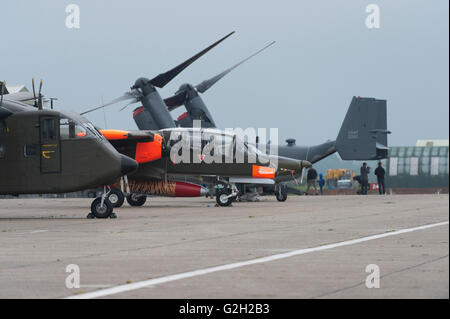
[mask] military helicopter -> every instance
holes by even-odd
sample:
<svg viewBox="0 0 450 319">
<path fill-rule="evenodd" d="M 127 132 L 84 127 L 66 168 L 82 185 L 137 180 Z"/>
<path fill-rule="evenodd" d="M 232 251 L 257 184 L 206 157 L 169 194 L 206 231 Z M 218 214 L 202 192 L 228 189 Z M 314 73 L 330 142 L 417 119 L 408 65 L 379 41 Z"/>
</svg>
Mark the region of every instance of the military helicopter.
<svg viewBox="0 0 450 319">
<path fill-rule="evenodd" d="M 228 135 L 218 130 L 209 131 L 190 129 L 176 128 L 175 122 L 156 88 L 163 87 L 186 67 L 208 51 L 234 33 L 232 32 L 194 56 L 171 70 L 150 80 L 145 78 L 138 79 L 128 92 L 112 101 L 82 113 L 86 114 L 121 101 L 132 100 L 120 110 L 122 110 L 132 103 L 141 102 L 148 111 L 151 127 L 158 127 L 163 129 L 151 133 L 160 135 L 168 153 L 173 146 L 173 136 L 183 137 L 183 142 L 189 145 L 189 160 L 176 164 L 167 157 L 150 163 L 140 162 L 140 169 L 120 184 L 125 186 L 112 195 L 120 206 L 123 202 L 123 193 L 129 194 L 126 200 L 133 206 L 143 205 L 146 196 L 136 197 L 135 191 L 149 195 L 153 194 L 169 196 L 174 194 L 174 182 L 182 183 L 174 176 L 213 176 L 217 180 L 217 176 L 226 177 L 257 177 L 274 178 L 279 175 L 283 175 L 287 171 L 300 171 L 310 166 L 309 162 L 277 157 L 278 167 L 267 167 L 271 157 L 241 143 L 236 143 L 239 141 L 235 135 Z M 134 156 L 142 151 L 146 146 L 134 143 L 127 138 L 131 134 L 143 134 L 147 131 L 130 132 L 108 130 L 102 131 L 118 151 L 129 156 Z M 232 162 L 206 163 L 202 160 L 197 161 L 199 155 L 203 157 L 202 148 L 193 147 L 195 139 L 201 147 L 211 141 L 201 138 L 205 133 L 215 141 L 220 140 L 222 144 L 217 147 L 221 153 L 219 157 L 231 154 Z M 219 205 L 229 205 L 231 199 L 237 196 L 235 188 L 225 181 L 215 181 L 222 187 L 217 199 Z M 261 162 L 248 160 L 249 153 L 256 154 L 263 159 Z M 246 158 L 239 164 L 234 156 L 237 152 L 241 152 Z M 196 133 L 200 134 L 200 138 L 195 137 Z M 199 185 L 189 185 L 195 188 Z M 183 185 L 186 189 L 187 185 Z"/>
<path fill-rule="evenodd" d="M 32 80 L 34 106 L 22 102 L 30 99 L 30 94 L 17 93 L 11 94 L 6 94 L 6 82 L 1 84 L 0 110 L 0 195 L 7 195 L 57 193 L 72 192 L 109 184 L 124 175 L 134 172 L 138 167 L 138 163 L 133 159 L 117 152 L 107 140 L 94 127 L 87 119 L 73 112 L 43 109 L 43 96 L 41 92 L 43 84 L 41 79 L 38 96 L 36 96 L 34 80 Z M 115 217 L 113 213 L 113 207 L 106 197 L 106 188 L 102 196 L 94 200 L 91 206 L 91 213 L 87 216 L 100 218 Z"/>
</svg>

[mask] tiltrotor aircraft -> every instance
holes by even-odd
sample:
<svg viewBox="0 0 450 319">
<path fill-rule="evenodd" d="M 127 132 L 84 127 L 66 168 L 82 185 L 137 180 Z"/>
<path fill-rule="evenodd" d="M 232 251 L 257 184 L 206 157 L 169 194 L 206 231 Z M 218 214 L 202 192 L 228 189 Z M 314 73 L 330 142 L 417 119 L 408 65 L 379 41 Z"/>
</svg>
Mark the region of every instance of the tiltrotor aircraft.
<svg viewBox="0 0 450 319">
<path fill-rule="evenodd" d="M 231 33 L 173 69 L 150 80 L 145 78 L 138 79 L 128 92 L 116 99 L 101 106 L 82 113 L 85 114 L 120 101 L 131 100 L 123 109 L 131 103 L 141 102 L 149 111 L 149 115 L 156 128 L 160 127 L 165 129 L 151 132 L 161 136 L 162 143 L 165 147 L 164 151 L 167 156 L 179 140 L 174 140 L 173 135 L 182 138 L 184 143 L 188 144 L 188 160 L 177 163 L 170 157 L 163 157 L 159 160 L 149 163 L 140 161 L 139 170 L 120 183 L 121 188 L 119 193 L 115 187 L 116 191 L 111 193 L 111 201 L 120 206 L 123 202 L 123 193 L 129 194 L 127 200 L 132 205 L 142 205 L 145 201 L 146 196 L 136 196 L 140 195 L 150 195 L 177 196 L 176 186 L 185 189 L 177 194 L 186 197 L 186 193 L 193 194 L 195 188 L 199 190 L 199 184 L 181 184 L 184 176 L 201 176 L 202 178 L 213 177 L 216 184 L 221 183 L 221 191 L 218 195 L 217 200 L 220 205 L 229 205 L 230 201 L 237 195 L 235 187 L 223 181 L 219 181 L 217 177 L 255 177 L 276 178 L 292 171 L 299 173 L 303 168 L 311 166 L 309 162 L 285 158 L 276 158 L 277 167 L 268 167 L 271 157 L 243 143 L 234 135 L 230 135 L 218 130 L 211 131 L 177 128 L 164 101 L 163 101 L 156 88 L 164 86 L 190 64 L 232 34 Z M 145 144 L 135 143 L 127 137 L 137 134 L 144 134 L 150 130 L 133 132 L 114 130 L 102 130 L 103 133 L 121 153 L 134 157 L 145 149 Z M 220 139 L 220 146 L 216 145 L 216 149 L 221 154 L 214 154 L 222 159 L 227 156 L 232 160 L 208 163 L 197 157 L 204 155 L 202 147 L 211 142 L 214 149 L 214 143 Z M 240 163 L 235 159 L 238 152 L 244 154 L 244 159 Z M 249 161 L 249 154 L 257 154 L 256 161 Z M 204 139 L 204 134 L 208 134 L 208 139 Z M 200 147 L 194 146 L 196 141 Z M 195 137 L 198 132 L 200 137 Z M 202 189 L 197 194 L 202 194 Z M 258 162 L 262 157 L 262 161 Z"/>
<path fill-rule="evenodd" d="M 336 152 L 345 160 L 376 160 L 386 158 L 388 149 L 387 134 L 391 133 L 387 129 L 387 111 L 386 100 L 360 97 L 353 97 L 336 140 L 326 142 L 322 144 L 313 146 L 297 146 L 292 138 L 287 140 L 287 145 L 278 145 L 278 154 L 284 157 L 301 160 L 305 160 L 314 163 Z M 174 95 L 164 100 L 170 112 L 183 104 L 187 111 L 180 116 L 176 123 L 181 127 L 192 127 L 195 120 L 201 121 L 201 127 L 215 128 L 216 124 L 210 112 L 199 93 L 204 93 L 227 74 L 246 61 L 268 47 L 266 47 L 228 69 L 197 85 L 183 84 Z M 166 128 L 152 119 L 153 105 L 144 104 L 133 111 L 133 117 L 138 128 L 142 130 L 159 129 Z M 287 197 L 287 189 L 285 184 L 280 183 L 273 186 L 278 201 L 284 201 Z M 293 180 L 286 175 L 286 181 Z"/>
</svg>

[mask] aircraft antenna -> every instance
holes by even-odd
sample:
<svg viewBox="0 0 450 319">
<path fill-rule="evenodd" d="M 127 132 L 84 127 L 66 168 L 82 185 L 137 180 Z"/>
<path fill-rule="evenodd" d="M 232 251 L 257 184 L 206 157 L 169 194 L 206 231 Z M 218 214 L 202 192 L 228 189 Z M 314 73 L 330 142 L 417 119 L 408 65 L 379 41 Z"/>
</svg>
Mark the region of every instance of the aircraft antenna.
<svg viewBox="0 0 450 319">
<path fill-rule="evenodd" d="M 50 104 L 52 111 L 54 107 L 54 101 L 59 99 L 57 98 L 51 97 L 50 100 Z"/>
</svg>

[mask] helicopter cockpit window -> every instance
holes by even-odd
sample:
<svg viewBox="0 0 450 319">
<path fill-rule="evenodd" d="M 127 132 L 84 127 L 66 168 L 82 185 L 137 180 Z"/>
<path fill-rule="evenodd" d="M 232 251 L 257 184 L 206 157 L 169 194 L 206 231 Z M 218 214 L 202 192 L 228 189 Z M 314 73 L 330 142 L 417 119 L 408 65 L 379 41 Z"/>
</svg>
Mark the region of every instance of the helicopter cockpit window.
<svg viewBox="0 0 450 319">
<path fill-rule="evenodd" d="M 65 118 L 61 118 L 60 121 L 60 133 L 61 139 L 70 139 L 83 138 L 89 135 L 88 132 L 85 127 L 80 124 L 77 123 L 72 120 Z"/>
<path fill-rule="evenodd" d="M 92 133 L 92 135 L 96 137 L 101 139 L 104 138 L 103 136 L 95 126 L 91 123 L 87 122 L 82 124 L 86 129 Z"/>
<path fill-rule="evenodd" d="M 42 135 L 42 138 L 45 140 L 55 140 L 56 138 L 56 126 L 55 119 L 51 118 L 53 119 L 44 119 L 42 122 L 42 126 L 43 126 L 41 131 Z"/>
</svg>

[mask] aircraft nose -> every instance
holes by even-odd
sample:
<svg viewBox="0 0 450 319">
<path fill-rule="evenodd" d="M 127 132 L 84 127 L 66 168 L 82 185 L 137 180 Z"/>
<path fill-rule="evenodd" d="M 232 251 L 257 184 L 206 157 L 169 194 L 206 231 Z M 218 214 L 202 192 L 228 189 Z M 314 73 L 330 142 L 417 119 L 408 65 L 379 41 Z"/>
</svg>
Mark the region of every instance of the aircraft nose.
<svg viewBox="0 0 450 319">
<path fill-rule="evenodd" d="M 122 154 L 121 155 L 121 170 L 123 175 L 126 175 L 135 172 L 138 168 L 138 163 L 134 160 Z"/>
</svg>

